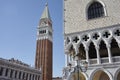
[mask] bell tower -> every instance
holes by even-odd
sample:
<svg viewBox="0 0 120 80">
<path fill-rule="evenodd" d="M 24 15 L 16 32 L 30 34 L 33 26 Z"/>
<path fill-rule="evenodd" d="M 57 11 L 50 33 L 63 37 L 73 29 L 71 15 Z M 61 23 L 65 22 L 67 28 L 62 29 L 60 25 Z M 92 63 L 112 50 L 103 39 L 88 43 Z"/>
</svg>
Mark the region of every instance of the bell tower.
<svg viewBox="0 0 120 80">
<path fill-rule="evenodd" d="M 51 18 L 49 12 L 48 5 L 47 3 L 40 19 L 39 24 L 37 30 L 37 41 L 36 52 L 35 65 L 36 69 L 41 69 L 42 73 L 42 80 L 52 80 L 52 45 L 53 47 L 52 43 L 53 45 L 52 40 L 52 23 Z"/>
</svg>

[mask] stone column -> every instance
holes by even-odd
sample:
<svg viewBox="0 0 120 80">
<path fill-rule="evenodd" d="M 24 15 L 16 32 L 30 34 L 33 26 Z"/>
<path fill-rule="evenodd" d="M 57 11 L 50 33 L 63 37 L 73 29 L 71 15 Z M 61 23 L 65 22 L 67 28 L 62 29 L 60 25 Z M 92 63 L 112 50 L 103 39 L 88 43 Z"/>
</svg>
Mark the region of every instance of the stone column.
<svg viewBox="0 0 120 80">
<path fill-rule="evenodd" d="M 6 70 L 6 68 L 4 66 L 2 76 L 5 76 Z"/>
<path fill-rule="evenodd" d="M 36 77 L 37 80 L 40 80 L 38 78 L 38 74 Z"/>
<path fill-rule="evenodd" d="M 22 79 L 28 80 L 26 78 L 26 74 L 27 73 L 23 72 L 23 78 Z"/>
<path fill-rule="evenodd" d="M 23 79 L 23 72 L 21 70 L 21 75 L 20 79 Z"/>
<path fill-rule="evenodd" d="M 10 77 L 11 69 L 8 69 L 8 77 Z"/>
<path fill-rule="evenodd" d="M 77 55 L 79 52 L 77 45 L 75 47 L 75 54 Z"/>
<path fill-rule="evenodd" d="M 67 66 L 69 62 L 69 55 L 68 57 L 69 52 L 68 54 L 69 51 L 65 51 L 65 66 Z"/>
<path fill-rule="evenodd" d="M 24 79 L 23 77 L 24 80 L 28 80 L 28 75 L 25 71 L 24 74 Z"/>
<path fill-rule="evenodd" d="M 120 41 L 118 44 L 118 45 L 120 49 Z"/>
<path fill-rule="evenodd" d="M 30 74 L 28 74 L 27 80 L 30 80 Z"/>
<path fill-rule="evenodd" d="M 110 51 L 111 46 L 109 45 L 107 45 L 108 55 L 109 59 L 109 63 L 110 63 L 114 62 L 112 61 L 111 50 Z"/>
<path fill-rule="evenodd" d="M 36 75 L 34 75 L 34 80 L 36 80 Z"/>
<path fill-rule="evenodd" d="M 101 61 L 99 51 L 99 46 L 96 46 L 97 58 L 97 64 L 101 64 Z"/>
<path fill-rule="evenodd" d="M 89 50 L 86 46 L 85 48 L 86 58 L 87 63 L 88 61 L 88 66 L 90 64 L 89 57 L 88 49 Z"/>
<path fill-rule="evenodd" d="M 35 76 L 35 80 L 38 80 L 37 75 Z"/>
<path fill-rule="evenodd" d="M 33 74 L 31 74 L 31 79 L 29 80 L 33 80 Z"/>
<path fill-rule="evenodd" d="M 0 67 L 0 73 L 1 71 L 1 65 Z M 0 76 L 2 75 L 1 73 Z"/>
<path fill-rule="evenodd" d="M 36 75 L 34 73 L 34 80 L 36 80 Z"/>
<path fill-rule="evenodd" d="M 40 76 L 38 76 L 38 80 L 42 80 L 42 77 Z"/>
<path fill-rule="evenodd" d="M 33 77 L 32 80 L 35 80 L 35 75 L 33 73 Z"/>
<path fill-rule="evenodd" d="M 15 70 L 13 70 L 13 73 L 12 78 L 15 78 Z"/>
<path fill-rule="evenodd" d="M 19 79 L 19 71 L 17 71 L 17 77 L 15 78 Z"/>
</svg>

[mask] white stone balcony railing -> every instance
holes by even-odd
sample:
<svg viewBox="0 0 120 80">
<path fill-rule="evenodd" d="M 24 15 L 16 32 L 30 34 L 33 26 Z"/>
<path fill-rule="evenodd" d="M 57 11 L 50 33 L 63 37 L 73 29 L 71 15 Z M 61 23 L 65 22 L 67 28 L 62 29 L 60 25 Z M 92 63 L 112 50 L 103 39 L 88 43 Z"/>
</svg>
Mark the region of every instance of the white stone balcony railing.
<svg viewBox="0 0 120 80">
<path fill-rule="evenodd" d="M 90 64 L 92 65 L 93 64 L 97 64 L 97 59 L 90 59 Z"/>
<path fill-rule="evenodd" d="M 77 61 L 71 61 L 70 63 L 72 67 L 76 66 L 77 65 Z M 82 62 L 85 62 L 87 60 L 80 60 L 80 65 L 83 66 Z"/>
<path fill-rule="evenodd" d="M 109 57 L 107 57 L 99 59 L 101 60 L 101 64 L 105 64 L 109 63 Z M 114 56 L 116 57 L 112 57 L 113 62 L 116 63 L 120 63 L 120 56 Z M 98 64 L 97 63 L 97 59 L 90 59 L 89 62 L 90 60 L 90 65 Z"/>
<path fill-rule="evenodd" d="M 109 58 L 107 57 L 105 58 L 101 58 L 101 62 L 102 64 L 109 63 Z"/>
<path fill-rule="evenodd" d="M 109 57 L 103 57 L 105 58 L 100 58 L 101 65 L 102 64 L 108 64 L 109 62 Z M 116 57 L 112 57 L 113 64 L 114 63 L 120 63 L 120 56 L 114 56 Z M 93 59 L 89 59 L 89 61 L 90 65 L 94 65 L 99 64 L 97 62 L 97 58 Z M 77 65 L 77 62 L 76 61 L 72 61 L 70 62 L 71 66 L 72 67 L 73 67 Z M 84 61 L 86 60 L 82 60 L 80 61 Z M 80 63 L 80 65 L 81 65 L 81 64 Z"/>
<path fill-rule="evenodd" d="M 112 58 L 113 62 L 117 63 L 120 62 L 120 56 L 116 56 Z"/>
</svg>

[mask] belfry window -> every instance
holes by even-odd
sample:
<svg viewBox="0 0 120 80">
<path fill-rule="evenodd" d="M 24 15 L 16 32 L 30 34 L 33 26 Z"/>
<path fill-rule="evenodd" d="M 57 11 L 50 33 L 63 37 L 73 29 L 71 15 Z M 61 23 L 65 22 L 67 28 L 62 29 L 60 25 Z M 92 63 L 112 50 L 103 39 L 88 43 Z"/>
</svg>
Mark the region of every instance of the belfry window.
<svg viewBox="0 0 120 80">
<path fill-rule="evenodd" d="M 39 34 L 45 34 L 46 32 L 46 30 L 41 30 L 40 29 Z"/>
<path fill-rule="evenodd" d="M 94 1 L 88 8 L 87 14 L 88 18 L 88 19 L 92 19 L 101 17 L 105 16 L 104 9 L 103 5 L 100 3 L 96 1 Z"/>
</svg>

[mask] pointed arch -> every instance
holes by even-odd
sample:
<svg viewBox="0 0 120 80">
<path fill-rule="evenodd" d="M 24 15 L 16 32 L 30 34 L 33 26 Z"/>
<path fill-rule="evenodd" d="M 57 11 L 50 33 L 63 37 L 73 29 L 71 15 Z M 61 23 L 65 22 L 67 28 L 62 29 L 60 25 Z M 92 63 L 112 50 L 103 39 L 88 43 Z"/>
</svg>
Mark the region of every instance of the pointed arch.
<svg viewBox="0 0 120 80">
<path fill-rule="evenodd" d="M 120 71 L 117 76 L 117 79 L 115 80 L 119 80 L 120 78 Z"/>
<path fill-rule="evenodd" d="M 78 80 L 78 76 L 79 77 L 80 80 L 87 80 L 86 74 L 85 76 L 84 74 L 80 72 L 79 74 L 79 76 L 77 72 L 72 72 L 69 77 L 68 80 Z"/>
<path fill-rule="evenodd" d="M 78 55 L 80 59 L 86 59 L 86 54 L 85 49 L 83 44 L 82 43 L 80 44 L 78 50 L 79 48 L 79 54 Z"/>
<path fill-rule="evenodd" d="M 88 7 L 87 8 L 87 18 L 88 20 L 91 19 L 102 17 L 106 16 L 105 15 L 105 11 L 104 6 L 105 5 L 101 4 L 102 3 L 96 0 L 91 2 L 90 2 Z"/>
<path fill-rule="evenodd" d="M 103 68 L 97 68 L 92 71 L 89 78 L 90 78 L 90 80 L 98 80 L 99 79 L 99 80 L 113 80 L 113 77 L 112 74 L 107 70 Z M 94 79 L 96 77 L 97 79 Z M 104 75 L 106 75 L 105 77 Z M 100 76 L 100 79 L 99 79 Z M 102 74 L 102 73 L 104 73 Z M 103 74 L 105 74 L 103 75 Z M 108 77 L 110 77 L 108 78 Z M 103 75 L 103 76 L 102 75 Z M 107 79 L 106 79 L 107 78 Z"/>
<path fill-rule="evenodd" d="M 116 73 L 114 75 L 114 80 L 119 80 L 120 78 L 120 69 L 119 67 L 116 71 Z"/>
<path fill-rule="evenodd" d="M 72 44 L 69 50 L 70 55 L 70 59 L 71 61 L 75 59 L 75 50 Z"/>
<path fill-rule="evenodd" d="M 102 70 L 98 70 L 98 71 L 94 73 L 92 80 L 98 80 L 96 79 L 103 80 L 110 80 L 110 79 L 107 73 L 106 73 Z"/>
<path fill-rule="evenodd" d="M 113 38 L 111 41 L 110 46 L 111 44 L 111 53 L 113 57 L 116 56 L 120 56 L 120 49 L 116 40 Z"/>
<path fill-rule="evenodd" d="M 89 52 L 88 50 L 89 56 L 90 59 L 97 58 L 97 55 L 95 46 L 93 42 L 91 42 L 89 46 Z"/>
<path fill-rule="evenodd" d="M 102 39 L 99 46 L 99 53 L 101 58 L 108 57 L 108 53 L 106 45 L 104 41 Z"/>
</svg>

